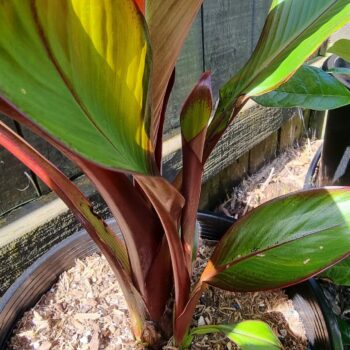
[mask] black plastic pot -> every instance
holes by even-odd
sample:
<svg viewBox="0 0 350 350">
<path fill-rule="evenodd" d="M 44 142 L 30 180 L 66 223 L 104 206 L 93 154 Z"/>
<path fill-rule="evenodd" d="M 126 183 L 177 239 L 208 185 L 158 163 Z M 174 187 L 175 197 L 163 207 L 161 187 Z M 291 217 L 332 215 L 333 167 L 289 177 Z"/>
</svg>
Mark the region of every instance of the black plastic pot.
<svg viewBox="0 0 350 350">
<path fill-rule="evenodd" d="M 61 273 L 73 266 L 75 259 L 90 255 L 98 249 L 85 231 L 80 231 L 53 247 L 20 276 L 0 300 L 0 349 L 6 349 L 5 345 L 17 320 L 22 316 L 25 311 L 34 306 L 40 298 L 53 284 Z M 286 289 L 291 298 L 304 323 L 311 350 L 343 350 L 339 332 L 334 334 L 334 329 L 328 317 L 324 318 L 323 313 L 328 311 L 323 310 L 324 298 L 313 281 Z M 198 220 L 201 236 L 207 239 L 218 240 L 232 223 L 232 219 L 220 217 L 210 213 L 198 213 Z"/>
<path fill-rule="evenodd" d="M 350 136 L 349 132 L 350 128 L 350 105 L 348 105 L 340 108 L 328 111 L 328 114 L 324 138 L 324 144 L 321 159 L 320 167 L 319 182 L 322 186 L 329 185 L 345 185 L 350 183 Z M 350 64 L 337 56 L 333 55 L 324 64 L 323 69 L 327 71 L 336 68 L 350 68 Z M 350 80 L 349 76 L 343 75 L 334 75 L 344 86 L 350 90 Z"/>
</svg>

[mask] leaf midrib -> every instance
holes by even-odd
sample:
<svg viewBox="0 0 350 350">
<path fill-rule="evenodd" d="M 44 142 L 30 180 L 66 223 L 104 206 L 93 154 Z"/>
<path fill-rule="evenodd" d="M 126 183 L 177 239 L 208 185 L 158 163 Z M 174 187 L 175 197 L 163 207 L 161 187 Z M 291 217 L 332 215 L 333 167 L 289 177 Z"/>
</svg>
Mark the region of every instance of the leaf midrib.
<svg viewBox="0 0 350 350">
<path fill-rule="evenodd" d="M 328 94 L 324 95 L 308 93 L 300 93 L 292 92 L 284 90 L 276 90 L 269 93 L 274 94 L 279 94 L 294 95 L 298 96 L 315 97 L 333 98 L 337 98 L 341 97 L 344 98 L 349 98 L 350 100 L 350 94 L 348 95 L 336 95 Z M 268 92 L 267 94 L 269 94 Z M 261 96 L 263 96 L 262 94 Z"/>
<path fill-rule="evenodd" d="M 344 227 L 345 229 L 346 225 L 344 224 L 337 224 L 339 225 L 334 225 L 324 228 L 320 230 L 314 230 L 305 232 L 304 234 L 300 233 L 297 233 L 293 234 L 294 238 L 286 240 L 277 244 L 274 244 L 263 249 L 260 249 L 250 254 L 244 256 L 238 259 L 232 261 L 228 263 L 219 265 L 216 269 L 218 273 L 226 270 L 239 263 L 243 262 L 252 258 L 254 258 L 260 254 L 289 244 L 298 240 L 302 240 L 316 234 L 329 230 L 337 228 Z"/>
</svg>

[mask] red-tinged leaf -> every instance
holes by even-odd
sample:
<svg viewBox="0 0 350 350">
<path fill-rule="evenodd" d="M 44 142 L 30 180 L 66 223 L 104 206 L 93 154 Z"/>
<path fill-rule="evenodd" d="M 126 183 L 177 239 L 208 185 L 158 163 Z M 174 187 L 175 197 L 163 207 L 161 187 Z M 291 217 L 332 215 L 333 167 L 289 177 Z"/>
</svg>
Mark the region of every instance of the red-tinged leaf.
<svg viewBox="0 0 350 350">
<path fill-rule="evenodd" d="M 348 256 L 350 252 L 350 188 L 333 188 L 329 188 L 298 192 L 269 202 L 253 210 L 231 227 L 219 243 L 209 263 L 202 276 L 202 280 L 217 287 L 233 291 L 254 291 L 281 288 L 303 281 L 317 274 Z"/>
<path fill-rule="evenodd" d="M 164 99 L 161 113 L 159 121 L 158 132 L 158 134 L 156 139 L 155 154 L 156 163 L 158 167 L 160 173 L 162 173 L 162 157 L 163 135 L 163 129 L 165 118 L 166 111 L 170 96 L 173 87 L 175 82 L 175 67 L 168 83 Z"/>
<path fill-rule="evenodd" d="M 200 135 L 207 127 L 212 110 L 213 103 L 212 100 L 211 73 L 209 72 L 204 72 L 199 81 L 194 88 L 185 102 L 181 112 L 180 118 L 181 130 L 182 136 L 187 143 L 191 143 L 191 141 Z M 194 152 L 197 153 L 198 158 L 201 162 L 201 149 L 197 149 L 193 147 Z"/>
<path fill-rule="evenodd" d="M 153 320 L 159 320 L 163 313 L 167 300 L 169 289 L 165 280 L 171 276 L 164 274 L 169 272 L 170 266 L 163 255 L 163 264 L 158 270 L 158 278 L 164 278 L 164 288 L 155 288 L 155 285 L 149 286 L 146 279 L 155 260 L 162 259 L 162 255 L 169 252 L 163 245 L 163 240 L 164 232 L 161 224 L 157 216 L 148 205 L 129 179 L 123 174 L 115 172 L 111 170 L 105 169 L 77 158 L 75 161 L 92 181 L 107 204 L 113 215 L 116 219 L 124 237 L 130 261 L 132 273 L 135 283 L 142 295 Z"/>
<path fill-rule="evenodd" d="M 182 342 L 184 338 L 187 333 L 192 321 L 193 315 L 200 298 L 205 290 L 209 286 L 205 283 L 198 282 L 194 287 L 192 291 L 187 304 L 182 313 L 176 318 L 174 326 L 174 337 L 178 345 Z"/>
<path fill-rule="evenodd" d="M 211 74 L 208 72 L 203 74 L 187 99 L 182 109 L 180 119 L 181 124 L 183 160 L 183 178 L 181 192 L 185 199 L 185 204 L 182 215 L 181 222 L 182 243 L 186 258 L 188 270 L 191 274 L 192 268 L 192 256 L 194 241 L 196 218 L 200 196 L 202 173 L 203 175 L 203 164 L 202 160 L 204 144 L 207 128 L 212 109 Z"/>
<path fill-rule="evenodd" d="M 150 103 L 148 96 L 151 64 L 151 54 L 146 25 L 143 17 L 132 0 L 88 0 L 84 1 L 68 0 L 9 0 L 0 2 L 0 96 L 18 108 L 24 115 L 76 153 L 91 161 L 109 168 L 145 174 L 156 173 L 152 143 L 149 136 L 151 124 Z"/>
<path fill-rule="evenodd" d="M 121 287 L 129 307 L 133 329 L 137 337 L 141 337 L 144 322 L 148 319 L 148 312 L 140 295 L 134 287 L 129 274 L 130 270 L 127 253 L 124 244 L 118 238 L 93 211 L 90 203 L 73 183 L 51 163 L 39 153 L 23 139 L 9 128 L 4 123 L 0 122 L 0 144 L 26 165 L 30 169 L 50 188 L 57 193 L 60 197 L 73 212 L 106 257 L 118 278 Z"/>
<path fill-rule="evenodd" d="M 190 285 L 190 278 L 186 266 L 178 228 L 178 223 L 182 209 L 184 204 L 184 200 L 180 193 L 162 177 L 151 177 L 135 176 L 135 179 L 142 189 L 156 211 L 163 226 L 168 243 L 172 264 L 175 288 L 175 317 L 181 314 L 188 300 Z"/>
<path fill-rule="evenodd" d="M 57 193 L 60 197 L 75 214 L 79 220 L 94 238 L 99 246 L 112 253 L 121 261 L 126 271 L 130 272 L 130 268 L 125 245 L 107 226 L 99 217 L 94 214 L 90 203 L 74 183 L 73 183 L 59 170 L 51 163 L 42 156 L 23 139 L 2 122 L 0 122 L 0 144 L 33 171 L 50 188 Z"/>
<path fill-rule="evenodd" d="M 147 0 L 134 0 L 135 3 L 143 15 L 145 14 L 145 1 Z"/>
<path fill-rule="evenodd" d="M 152 133 L 151 138 L 155 144 L 158 133 L 159 121 L 166 89 L 169 80 L 174 68 L 181 49 L 191 26 L 199 10 L 203 0 L 151 0 L 146 2 L 146 18 L 150 34 L 151 43 L 153 54 L 153 70 L 151 75 L 152 89 Z"/>
</svg>

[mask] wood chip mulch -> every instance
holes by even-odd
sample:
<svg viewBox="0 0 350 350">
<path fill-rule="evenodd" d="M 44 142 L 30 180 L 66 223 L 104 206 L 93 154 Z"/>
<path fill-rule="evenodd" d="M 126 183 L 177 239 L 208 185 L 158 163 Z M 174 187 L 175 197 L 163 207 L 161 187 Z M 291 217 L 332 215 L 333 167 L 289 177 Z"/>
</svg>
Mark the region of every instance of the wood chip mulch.
<svg viewBox="0 0 350 350">
<path fill-rule="evenodd" d="M 229 192 L 226 201 L 216 210 L 237 219 L 245 214 L 250 210 L 271 199 L 302 189 L 304 184 L 304 180 L 311 161 L 322 142 L 319 140 L 312 141 L 307 138 L 302 144 L 288 149 L 271 162 L 267 164 L 259 171 L 243 180 L 239 186 L 233 188 L 231 194 Z"/>
</svg>

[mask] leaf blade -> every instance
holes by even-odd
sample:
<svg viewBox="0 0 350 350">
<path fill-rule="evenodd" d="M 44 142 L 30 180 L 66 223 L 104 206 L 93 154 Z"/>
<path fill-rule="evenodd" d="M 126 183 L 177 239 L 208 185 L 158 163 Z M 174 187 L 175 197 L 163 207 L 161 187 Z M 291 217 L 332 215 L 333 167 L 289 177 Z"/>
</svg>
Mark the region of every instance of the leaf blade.
<svg viewBox="0 0 350 350">
<path fill-rule="evenodd" d="M 150 115 L 147 106 L 147 90 L 149 79 L 150 56 L 148 40 L 143 20 L 133 1 L 107 0 L 82 2 L 78 0 L 48 1 L 41 0 L 29 1 L 11 0 L 0 4 L 0 27 L 3 34 L 0 40 L 1 53 L 0 58 L 0 93 L 5 99 L 18 107 L 22 113 L 74 151 L 92 161 L 108 167 L 144 173 L 153 173 L 152 146 L 148 136 Z M 125 36 L 125 28 L 129 28 L 128 37 Z"/>
<path fill-rule="evenodd" d="M 350 20 L 350 4 L 345 0 L 312 0 L 307 2 L 299 0 L 294 1 L 274 0 L 261 37 L 256 49 L 248 63 L 239 75 L 240 81 L 236 89 L 245 94 L 251 96 L 255 96 L 272 90 L 282 83 L 301 66 L 311 53 L 317 49 L 328 36 Z M 281 24 L 286 29 L 277 31 L 277 29 L 281 29 Z"/>
<path fill-rule="evenodd" d="M 350 92 L 344 85 L 321 69 L 314 67 L 303 65 L 295 74 L 292 78 L 275 90 L 263 95 L 253 97 L 253 100 L 259 104 L 268 107 L 299 107 L 316 110 L 327 110 L 341 107 L 350 103 Z"/>
<path fill-rule="evenodd" d="M 248 214 L 232 227 L 219 243 L 209 264 L 202 276 L 202 281 L 224 289 L 238 291 L 252 291 L 282 288 L 309 278 L 318 273 L 349 255 L 350 229 L 350 188 L 330 188 L 324 189 L 300 192 L 271 201 L 257 208 Z M 265 220 L 270 217 L 270 221 Z"/>
<path fill-rule="evenodd" d="M 281 349 L 282 346 L 278 339 L 269 326 L 265 322 L 259 321 L 243 321 L 239 323 L 230 325 L 215 325 L 201 326 L 191 330 L 191 336 L 196 335 L 220 332 L 224 333 L 227 337 L 238 345 L 239 345 L 242 350 L 256 350 L 261 349 L 272 350 Z"/>
<path fill-rule="evenodd" d="M 166 88 L 174 68 L 181 49 L 193 22 L 199 10 L 203 0 L 169 0 L 165 1 L 161 0 L 152 0 L 146 2 L 146 18 L 149 28 L 150 36 L 153 52 L 153 70 L 151 79 L 152 81 L 152 128 L 153 132 L 152 139 L 155 142 L 159 125 L 159 120 Z"/>
</svg>

